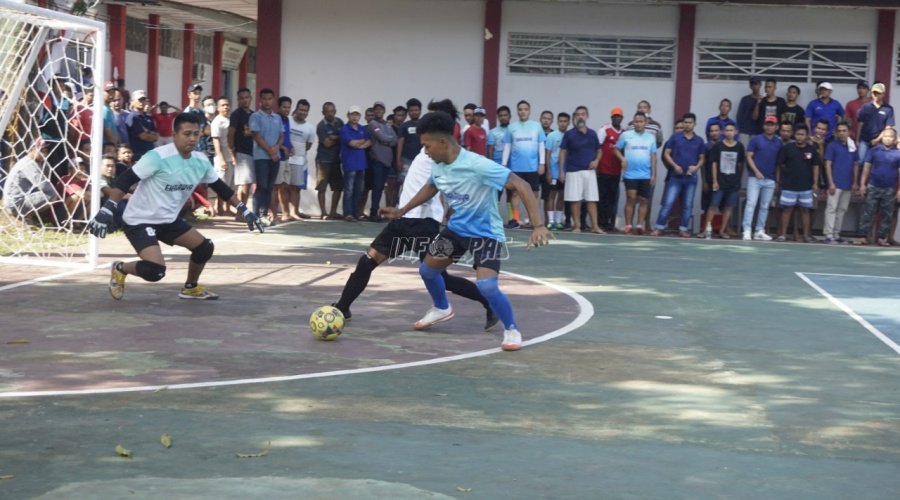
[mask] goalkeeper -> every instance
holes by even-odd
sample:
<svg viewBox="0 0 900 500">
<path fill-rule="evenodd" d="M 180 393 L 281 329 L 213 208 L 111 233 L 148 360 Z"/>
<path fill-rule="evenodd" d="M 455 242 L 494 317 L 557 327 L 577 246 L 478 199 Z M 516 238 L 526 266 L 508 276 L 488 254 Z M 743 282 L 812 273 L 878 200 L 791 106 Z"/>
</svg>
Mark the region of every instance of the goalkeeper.
<svg viewBox="0 0 900 500">
<path fill-rule="evenodd" d="M 219 297 L 198 283 L 200 274 L 214 253 L 214 244 L 178 216 L 186 201 L 199 183 L 208 183 L 221 199 L 227 199 L 243 216 L 250 230 L 264 230 L 258 219 L 235 195 L 233 191 L 220 179 L 205 154 L 194 151 L 201 133 L 200 118 L 194 113 L 182 113 L 175 117 L 173 142 L 148 152 L 131 168 L 118 177 L 108 199 L 87 226 L 90 233 L 103 239 L 113 228 L 114 215 L 118 204 L 133 185 L 137 185 L 122 215 L 124 233 L 139 256 L 139 260 L 132 262 L 116 261 L 112 263 L 109 290 L 113 299 L 122 300 L 126 275 L 132 274 L 151 282 L 157 282 L 165 276 L 166 268 L 159 242 L 184 247 L 191 251 L 186 282 L 178 297 L 184 299 L 214 300 Z"/>
</svg>

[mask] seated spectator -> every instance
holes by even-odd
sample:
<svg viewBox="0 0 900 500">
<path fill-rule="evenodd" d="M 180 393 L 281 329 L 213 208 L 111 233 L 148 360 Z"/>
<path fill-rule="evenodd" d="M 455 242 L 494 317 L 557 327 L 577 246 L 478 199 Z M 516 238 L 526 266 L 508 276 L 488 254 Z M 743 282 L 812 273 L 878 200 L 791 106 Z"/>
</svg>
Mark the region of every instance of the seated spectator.
<svg viewBox="0 0 900 500">
<path fill-rule="evenodd" d="M 721 205 L 721 221 L 719 231 L 719 236 L 724 239 L 730 239 L 728 232 L 729 223 L 732 212 L 738 204 L 745 159 L 745 150 L 743 144 L 736 140 L 737 132 L 735 124 L 729 124 L 725 126 L 724 138 L 713 147 L 710 153 L 712 194 L 709 207 L 711 212 L 719 211 Z M 706 223 L 705 238 L 710 239 L 712 235 L 712 217 L 708 216 Z"/>
<path fill-rule="evenodd" d="M 891 128 L 887 128 L 881 133 L 882 143 L 870 148 L 865 157 L 859 190 L 860 194 L 865 197 L 865 210 L 858 231 L 860 238 L 855 244 L 871 244 L 869 233 L 878 214 L 882 218 L 875 240 L 879 246 L 891 246 L 889 239 L 893 226 L 892 219 L 894 207 L 898 199 L 898 168 L 900 168 L 900 149 L 896 148 L 897 136 L 897 131 Z"/>
<path fill-rule="evenodd" d="M 44 166 L 49 149 L 45 143 L 38 140 L 28 155 L 18 160 L 13 166 L 9 173 L 3 186 L 3 196 L 4 206 L 11 215 L 24 219 L 27 223 L 34 224 L 39 223 L 39 215 L 46 212 L 52 212 L 53 203 L 59 200 L 59 194 L 52 184 L 47 178 Z"/>
<path fill-rule="evenodd" d="M 76 221 L 83 221 L 87 219 L 90 203 L 91 194 L 88 186 L 89 182 L 89 176 L 85 167 L 86 163 L 82 159 L 78 158 L 72 165 L 69 174 L 61 177 L 58 187 L 58 190 L 63 196 L 67 219 L 65 223 L 70 226 Z"/>
<path fill-rule="evenodd" d="M 126 144 L 118 146 L 116 169 L 116 176 L 119 176 L 134 165 L 134 155 L 131 147 Z"/>
</svg>

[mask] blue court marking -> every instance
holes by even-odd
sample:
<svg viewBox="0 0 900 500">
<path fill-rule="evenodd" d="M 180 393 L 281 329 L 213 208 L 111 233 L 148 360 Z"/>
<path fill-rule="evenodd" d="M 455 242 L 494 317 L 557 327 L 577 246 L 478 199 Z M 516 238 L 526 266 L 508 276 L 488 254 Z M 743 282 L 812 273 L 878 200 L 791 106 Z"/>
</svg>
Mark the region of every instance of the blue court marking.
<svg viewBox="0 0 900 500">
<path fill-rule="evenodd" d="M 796 272 L 799 277 L 839 308 L 845 312 L 894 351 L 900 354 L 900 278 L 894 277 Z"/>
</svg>

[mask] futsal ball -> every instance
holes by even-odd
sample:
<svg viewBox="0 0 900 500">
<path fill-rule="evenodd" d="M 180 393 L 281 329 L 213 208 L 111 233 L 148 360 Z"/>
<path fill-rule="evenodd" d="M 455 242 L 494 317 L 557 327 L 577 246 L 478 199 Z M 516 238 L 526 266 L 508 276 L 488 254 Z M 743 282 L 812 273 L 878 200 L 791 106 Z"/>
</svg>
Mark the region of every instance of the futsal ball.
<svg viewBox="0 0 900 500">
<path fill-rule="evenodd" d="M 332 306 L 322 306 L 315 310 L 310 317 L 309 324 L 312 335 L 320 340 L 331 341 L 336 339 L 342 332 L 344 325 L 344 317 L 340 310 Z"/>
</svg>

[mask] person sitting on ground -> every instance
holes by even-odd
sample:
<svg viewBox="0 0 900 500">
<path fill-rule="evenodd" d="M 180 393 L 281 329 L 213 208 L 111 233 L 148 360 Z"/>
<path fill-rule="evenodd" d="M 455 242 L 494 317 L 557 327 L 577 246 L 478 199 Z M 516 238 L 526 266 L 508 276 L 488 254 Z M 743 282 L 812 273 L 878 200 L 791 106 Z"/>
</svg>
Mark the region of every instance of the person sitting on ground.
<svg viewBox="0 0 900 500">
<path fill-rule="evenodd" d="M 59 200 L 59 195 L 53 185 L 48 179 L 44 167 L 46 156 L 49 152 L 47 144 L 38 139 L 29 154 L 17 161 L 10 171 L 3 186 L 3 199 L 5 208 L 11 215 L 24 219 L 27 223 L 34 224 L 39 223 L 39 215 L 48 211 L 52 214 L 53 203 Z"/>
</svg>

